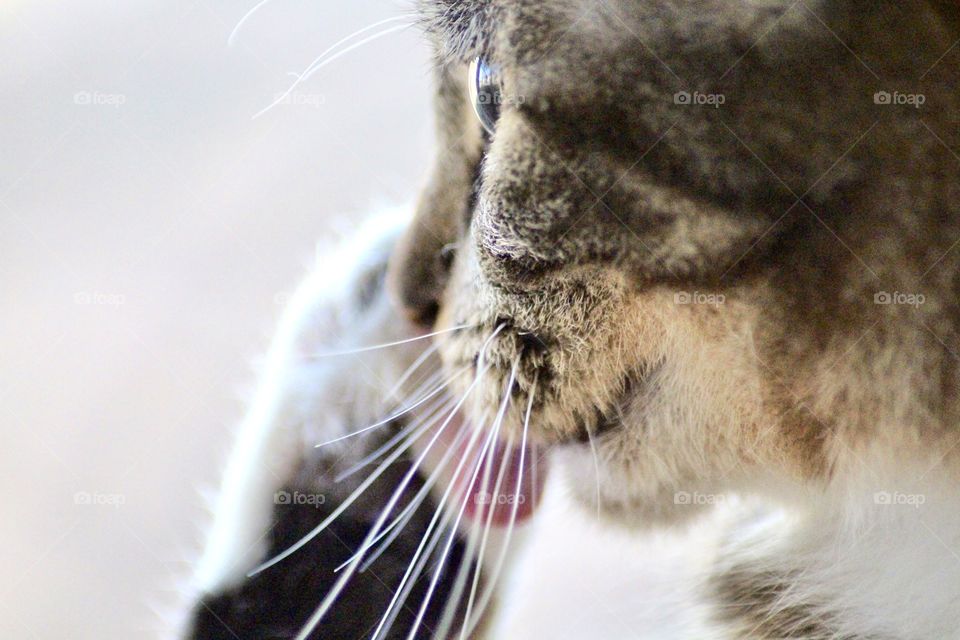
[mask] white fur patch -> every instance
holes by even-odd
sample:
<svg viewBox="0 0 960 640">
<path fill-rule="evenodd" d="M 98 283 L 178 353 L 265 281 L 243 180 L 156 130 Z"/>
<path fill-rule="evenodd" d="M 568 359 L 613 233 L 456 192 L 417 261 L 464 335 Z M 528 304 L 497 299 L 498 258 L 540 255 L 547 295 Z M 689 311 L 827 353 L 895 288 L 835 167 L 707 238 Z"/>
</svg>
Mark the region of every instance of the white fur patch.
<svg viewBox="0 0 960 640">
<path fill-rule="evenodd" d="M 404 328 L 381 300 L 361 318 L 352 312 L 352 296 L 356 296 L 357 280 L 371 261 L 384 258 L 383 245 L 393 240 L 409 218 L 408 208 L 385 211 L 364 224 L 351 240 L 323 257 L 294 294 L 283 316 L 267 358 L 262 378 L 240 430 L 225 473 L 205 551 L 194 578 L 199 593 L 209 593 L 237 583 L 264 557 L 266 537 L 271 527 L 275 493 L 281 488 L 307 447 L 345 434 L 347 429 L 365 426 L 347 422 L 365 416 L 375 422 L 385 392 L 402 371 L 403 359 L 389 354 L 359 361 L 345 357 L 314 358 L 315 354 L 389 342 L 403 337 Z"/>
</svg>

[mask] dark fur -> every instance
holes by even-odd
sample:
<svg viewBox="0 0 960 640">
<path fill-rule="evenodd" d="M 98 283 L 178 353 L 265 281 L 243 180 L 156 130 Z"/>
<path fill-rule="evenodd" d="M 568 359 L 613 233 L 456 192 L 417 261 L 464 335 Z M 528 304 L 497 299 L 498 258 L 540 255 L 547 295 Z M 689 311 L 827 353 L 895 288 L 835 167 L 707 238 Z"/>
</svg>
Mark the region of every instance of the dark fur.
<svg viewBox="0 0 960 640">
<path fill-rule="evenodd" d="M 339 575 L 333 570 L 359 548 L 391 492 L 409 469 L 409 463 L 396 463 L 368 489 L 359 500 L 322 533 L 289 558 L 223 593 L 209 594 L 195 607 L 193 631 L 186 637 L 196 640 L 287 639 L 295 637 Z M 312 640 L 328 639 L 361 640 L 372 636 L 410 562 L 437 505 L 427 499 L 392 546 L 366 572 L 357 574 L 348 588 L 310 636 Z M 326 497 L 319 507 L 308 504 L 277 504 L 274 509 L 275 526 L 269 531 L 269 549 L 265 561 L 292 546 L 331 513 L 365 476 L 361 472 L 337 484 L 333 477 L 361 455 L 351 455 L 342 459 L 320 456 L 303 466 L 283 490 Z M 426 640 L 443 611 L 453 574 L 460 565 L 463 549 L 457 540 L 417 636 Z M 406 639 L 425 595 L 432 571 L 426 570 L 388 633 L 381 638 Z M 423 485 L 419 480 L 411 483 L 393 512 L 398 514 Z M 369 450 L 379 443 L 376 439 L 359 448 Z"/>
</svg>

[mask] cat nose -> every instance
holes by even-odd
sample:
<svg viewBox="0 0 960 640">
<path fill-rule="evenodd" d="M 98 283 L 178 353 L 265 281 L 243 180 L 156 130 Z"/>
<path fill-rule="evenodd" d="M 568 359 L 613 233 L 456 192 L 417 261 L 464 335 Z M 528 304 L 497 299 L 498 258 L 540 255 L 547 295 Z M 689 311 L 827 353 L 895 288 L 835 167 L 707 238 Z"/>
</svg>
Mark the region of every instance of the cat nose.
<svg viewBox="0 0 960 640">
<path fill-rule="evenodd" d="M 447 280 L 454 253 L 454 246 L 444 242 L 440 236 L 423 228 L 416 219 L 397 243 L 388 266 L 388 287 L 398 308 L 405 318 L 421 329 L 432 327 L 438 315 L 441 296 Z"/>
</svg>

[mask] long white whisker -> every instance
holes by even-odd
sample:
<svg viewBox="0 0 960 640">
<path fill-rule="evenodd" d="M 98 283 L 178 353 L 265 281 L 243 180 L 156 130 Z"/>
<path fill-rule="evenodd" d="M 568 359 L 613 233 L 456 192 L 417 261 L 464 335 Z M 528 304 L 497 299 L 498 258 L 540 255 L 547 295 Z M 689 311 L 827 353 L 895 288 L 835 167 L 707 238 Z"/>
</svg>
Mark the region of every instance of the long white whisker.
<svg viewBox="0 0 960 640">
<path fill-rule="evenodd" d="M 402 454 L 405 450 L 401 449 L 396 451 L 387 458 L 326 518 L 298 541 L 281 553 L 266 561 L 249 572 L 246 576 L 251 577 L 280 562 L 294 553 L 301 548 L 321 532 L 341 514 Z M 420 428 L 421 435 L 432 425 L 426 425 Z"/>
<path fill-rule="evenodd" d="M 481 536 L 480 532 L 481 522 L 478 518 L 470 527 L 467 536 L 467 543 L 451 589 L 440 621 L 431 637 L 435 639 L 448 638 L 451 625 L 470 573 L 470 569 L 478 559 L 478 549 Z M 442 558 L 439 567 L 443 568 L 442 562 L 446 560 Z"/>
<path fill-rule="evenodd" d="M 388 629 L 394 617 L 393 613 L 398 601 L 408 593 L 413 584 L 409 579 L 416 568 L 418 574 L 423 565 L 417 563 L 425 548 L 438 520 L 443 516 L 445 522 L 452 518 L 452 510 L 444 510 L 447 501 L 458 481 L 461 472 L 480 438 L 481 428 L 477 427 L 473 429 L 469 440 L 458 464 L 451 477 L 447 487 L 440 499 L 434 514 L 425 531 L 422 539 L 385 613 L 370 639 L 375 640 L 387 626 Z M 486 370 L 482 370 L 470 387 L 477 384 Z M 446 525 L 441 524 L 438 537 Z M 479 469 L 479 459 L 476 467 Z"/>
<path fill-rule="evenodd" d="M 251 119 L 256 119 L 286 99 L 300 84 L 306 80 L 316 72 L 341 57 L 362 46 L 399 30 L 408 28 L 409 24 L 402 24 L 382 30 L 351 45 L 330 56 L 321 62 L 315 60 L 304 72 L 300 74 L 292 85 L 272 103 L 254 115 Z"/>
<path fill-rule="evenodd" d="M 448 498 L 460 478 L 460 474 L 480 436 L 481 428 L 475 427 L 471 436 L 440 500 L 405 573 L 374 633 L 370 640 L 376 640 L 384 629 L 389 630 L 399 612 L 398 601 L 405 600 L 414 583 L 410 581 L 411 575 L 418 576 L 428 556 L 419 559 L 429 541 L 431 550 L 435 546 L 452 514 L 452 510 L 444 510 Z M 494 338 L 506 326 L 502 323 L 491 334 L 483 344 L 477 356 L 477 371 L 471 389 L 479 383 L 488 368 L 482 366 L 486 350 Z M 435 536 L 430 536 L 442 514 L 443 518 L 440 528 Z M 477 461 L 477 470 L 483 455 L 482 452 Z M 470 390 L 464 397 L 464 401 Z"/>
<path fill-rule="evenodd" d="M 409 20 L 408 16 L 395 16 L 383 19 L 357 30 L 350 34 L 342 38 L 330 46 L 319 55 L 307 68 L 308 70 L 327 55 L 333 51 L 339 46 L 360 35 L 385 24 L 401 20 Z"/>
<path fill-rule="evenodd" d="M 464 628 L 470 619 L 477 592 L 489 535 L 491 529 L 494 512 L 495 502 L 499 497 L 502 484 L 507 466 L 508 457 L 504 456 L 494 490 L 490 509 L 487 514 L 483 536 L 478 554 L 478 562 L 475 570 L 470 593 L 464 618 Z M 506 450 L 510 453 L 515 443 L 515 437 L 512 431 L 506 446 Z"/>
<path fill-rule="evenodd" d="M 465 438 L 469 433 L 469 429 L 461 428 L 441 459 L 416 495 L 400 514 L 371 542 L 371 546 L 377 543 L 379 539 L 390 533 L 386 540 L 371 554 L 367 558 L 360 568 L 360 572 L 365 571 L 392 543 L 402 531 L 405 525 L 426 498 L 430 490 L 442 476 L 442 472 L 457 451 Z"/>
<path fill-rule="evenodd" d="M 483 366 L 485 361 L 487 349 L 498 334 L 504 329 L 506 325 L 505 323 L 500 323 L 482 345 L 477 358 L 477 364 L 478 372 Z"/>
<path fill-rule="evenodd" d="M 428 393 L 436 388 L 435 385 L 442 379 L 446 372 L 442 368 L 438 368 L 436 371 L 426 376 L 426 378 L 419 383 L 414 390 L 410 392 L 409 396 L 410 400 L 407 402 L 413 402 L 423 398 L 425 393 Z"/>
<path fill-rule="evenodd" d="M 415 475 L 419 467 L 467 398 L 474 387 L 480 379 L 479 375 L 468 388 L 458 404 L 434 435 L 405 475 L 361 545 L 361 547 L 369 547 L 371 541 L 376 537 L 409 483 Z M 353 575 L 363 558 L 361 553 L 341 576 L 306 623 L 297 636 L 297 640 L 306 640 L 313 630 L 333 604 L 346 584 Z M 401 451 L 390 455 L 394 459 L 400 455 Z M 425 429 L 433 425 L 426 425 Z"/>
<path fill-rule="evenodd" d="M 443 535 L 448 529 L 454 513 L 452 509 L 442 511 L 443 515 L 435 533 L 430 536 L 430 529 L 426 532 L 421 545 L 428 543 L 419 549 L 420 557 L 415 554 L 408 568 L 408 574 L 412 576 L 397 592 L 397 602 L 405 602 L 407 597 L 418 581 L 421 573 L 434 552 Z M 399 606 L 395 607 L 391 605 L 387 610 L 386 614 L 381 621 L 385 634 L 389 632 L 401 609 Z M 374 635 L 370 640 L 376 640 L 378 636 Z M 442 512 L 438 510 L 434 515 L 438 515 Z"/>
<path fill-rule="evenodd" d="M 471 565 L 476 564 L 471 592 L 475 590 L 490 529 L 497 498 L 507 466 L 508 456 L 504 456 L 500 464 L 493 492 L 488 494 L 494 454 L 496 449 L 496 444 L 488 451 L 481 486 L 482 495 L 490 495 L 482 536 L 477 535 L 482 521 L 478 518 L 471 528 L 466 549 L 441 619 L 434 633 L 434 638 L 447 638 L 470 572 Z M 464 500 L 470 499 L 477 492 L 468 490 L 464 496 Z M 494 428 L 499 432 L 502 415 Z M 512 435 L 505 450 L 511 451 Z M 510 393 L 511 382 L 506 393 Z"/>
<path fill-rule="evenodd" d="M 248 11 L 239 21 L 229 35 L 227 41 L 228 46 L 234 46 L 236 38 L 241 29 L 250 17 L 271 1 L 272 0 L 262 0 Z"/>
<path fill-rule="evenodd" d="M 431 582 L 425 602 L 429 602 L 429 596 L 431 596 L 452 544 L 452 540 L 456 537 L 457 530 L 465 508 L 466 502 L 456 511 L 457 515 L 455 521 L 451 526 L 449 536 L 441 554 L 441 558 L 437 565 L 437 569 Z M 482 460 L 493 441 L 494 432 L 492 430 L 485 439 L 469 481 L 466 486 L 468 492 L 475 483 L 482 465 Z M 412 638 L 422 621 L 423 609 L 421 609 L 408 638 Z M 443 503 L 438 507 L 438 511 L 444 508 L 450 490 L 456 484 L 452 480 L 447 492 L 445 493 Z M 442 527 L 437 533 L 438 538 L 442 537 L 443 531 Z M 453 510 L 447 509 L 446 513 L 453 514 Z M 477 428 L 477 434 L 481 433 L 481 429 Z"/>
<path fill-rule="evenodd" d="M 422 364 L 433 354 L 439 349 L 439 343 L 434 343 L 419 356 L 401 376 L 393 386 L 389 389 L 385 395 L 386 399 L 394 398 L 403 385 L 413 373 L 417 371 Z"/>
<path fill-rule="evenodd" d="M 476 482 L 481 465 L 479 463 L 467 488 L 466 494 L 444 549 L 441 555 L 441 559 L 435 571 L 413 626 L 406 639 L 413 640 L 426 612 L 427 608 L 438 583 L 445 563 L 456 536 L 457 529 L 465 511 L 473 487 Z M 501 405 L 494 426 L 485 444 L 485 452 L 497 438 L 509 402 L 519 362 L 519 357 L 514 363 Z M 480 460 L 482 463 L 482 454 Z"/>
<path fill-rule="evenodd" d="M 401 340 L 347 350 L 312 354 L 307 357 L 310 359 L 316 359 L 361 353 L 410 343 L 449 333 L 471 327 L 476 325 L 461 325 Z"/>
<path fill-rule="evenodd" d="M 355 436 L 371 430 L 389 423 L 393 421 L 421 405 L 434 396 L 440 393 L 454 381 L 456 377 L 466 371 L 470 367 L 466 367 L 453 375 L 450 379 L 424 397 L 413 404 L 402 409 L 392 415 L 364 428 L 325 442 L 315 445 L 315 448 L 323 447 Z"/>
<path fill-rule="evenodd" d="M 334 478 L 334 482 L 339 483 L 374 462 L 400 442 L 403 449 L 408 449 L 416 439 L 414 432 L 421 426 L 429 422 L 434 424 L 454 406 L 456 400 L 447 400 L 441 399 L 426 409 L 426 416 L 403 428 L 382 445 L 345 470 L 337 474 Z"/>
<path fill-rule="evenodd" d="M 494 591 L 508 551 L 519 507 L 523 474 L 525 470 L 526 455 L 529 425 L 538 380 L 536 376 L 529 392 L 529 398 L 524 420 L 518 469 L 517 480 L 514 491 L 514 500 L 509 521 L 499 555 L 491 573 L 490 578 L 478 605 L 473 620 L 466 623 L 461 633 L 461 640 L 468 638 L 482 617 L 488 605 Z M 532 486 L 537 485 L 534 477 Z M 537 458 L 534 456 L 534 469 Z"/>
</svg>

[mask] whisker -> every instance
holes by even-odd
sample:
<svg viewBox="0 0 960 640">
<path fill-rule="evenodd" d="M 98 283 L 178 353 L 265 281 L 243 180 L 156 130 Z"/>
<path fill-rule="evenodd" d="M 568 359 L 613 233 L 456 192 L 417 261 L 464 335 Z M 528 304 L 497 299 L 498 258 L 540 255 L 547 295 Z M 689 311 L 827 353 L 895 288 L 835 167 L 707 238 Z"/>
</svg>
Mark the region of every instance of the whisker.
<svg viewBox="0 0 960 640">
<path fill-rule="evenodd" d="M 334 476 L 334 482 L 339 483 L 372 463 L 400 442 L 406 440 L 402 446 L 405 450 L 413 443 L 412 432 L 422 425 L 428 422 L 435 423 L 448 411 L 454 406 L 456 400 L 445 400 L 440 399 L 428 408 L 426 417 L 420 419 L 400 430 L 385 443 L 347 469 Z"/>
<path fill-rule="evenodd" d="M 360 35 L 385 24 L 401 20 L 408 20 L 408 16 L 395 16 L 380 20 L 356 31 L 342 38 L 327 48 L 313 60 L 301 74 L 292 74 L 301 77 L 316 65 L 339 46 Z"/>
<path fill-rule="evenodd" d="M 478 555 L 478 562 L 476 567 L 466 610 L 464 617 L 464 627 L 470 619 L 478 587 L 487 545 L 493 517 L 496 501 L 499 497 L 502 484 L 507 466 L 507 459 L 506 455 L 501 463 L 500 471 L 497 478 L 490 509 L 487 514 L 482 541 Z M 511 451 L 515 443 L 515 437 L 512 432 L 507 442 L 507 452 Z"/>
<path fill-rule="evenodd" d="M 412 640 L 419 628 L 440 578 L 441 573 L 455 539 L 458 526 L 463 516 L 479 472 L 483 456 L 482 453 L 477 466 L 465 493 L 464 499 L 441 556 L 441 559 L 431 581 L 413 626 L 406 639 Z M 488 449 L 496 439 L 499 433 L 510 398 L 519 362 L 519 357 L 514 362 L 509 380 L 506 386 L 504 398 L 499 409 L 494 426 L 486 441 L 484 451 Z M 489 464 L 487 470 L 489 473 Z"/>
<path fill-rule="evenodd" d="M 469 429 L 461 428 L 457 435 L 442 458 L 416 495 L 400 514 L 371 542 L 371 546 L 390 533 L 386 540 L 364 561 L 359 570 L 361 572 L 365 571 L 392 543 L 401 532 L 415 511 L 425 500 L 430 490 L 442 476 L 442 472 L 459 448 L 466 436 L 470 433 Z"/>
<path fill-rule="evenodd" d="M 408 28 L 410 24 L 401 24 L 377 32 L 349 46 L 330 56 L 325 60 L 319 63 L 319 58 L 312 63 L 306 70 L 297 76 L 297 78 L 291 86 L 272 103 L 252 116 L 252 119 L 256 119 L 282 102 L 302 83 L 319 70 L 341 57 L 366 44 L 397 31 Z"/>
<path fill-rule="evenodd" d="M 357 36 L 388 23 L 401 20 L 409 20 L 408 16 L 393 16 L 375 22 L 365 27 L 361 28 L 346 36 L 331 45 L 318 56 L 307 68 L 311 67 L 318 61 L 322 59 L 338 47 Z M 259 5 L 250 11 L 251 13 L 259 8 Z M 265 0 L 260 4 L 264 4 L 270 0 Z M 243 17 L 245 21 L 247 16 Z"/>
<path fill-rule="evenodd" d="M 444 508 L 449 497 L 460 477 L 461 472 L 480 438 L 482 431 L 481 427 L 474 427 L 469 440 L 458 464 L 445 490 L 431 519 L 404 575 L 385 613 L 370 639 L 375 640 L 385 628 L 389 628 L 395 616 L 394 610 L 399 600 L 406 597 L 414 583 L 409 580 L 415 569 L 417 576 L 422 569 L 423 562 L 418 563 L 438 521 L 443 515 L 443 520 L 431 546 L 435 546 L 441 537 L 446 525 L 452 517 L 453 512 Z M 479 372 L 471 388 L 479 382 L 486 369 Z M 479 469 L 479 459 L 476 467 Z"/>
<path fill-rule="evenodd" d="M 418 559 L 415 555 L 408 569 L 413 577 L 397 592 L 398 602 L 404 603 L 412 590 L 419 580 L 420 575 L 432 556 L 438 544 L 449 527 L 454 511 L 448 509 L 443 512 L 443 516 L 435 534 L 429 537 L 429 542 L 422 550 L 422 554 Z M 384 633 L 388 633 L 400 612 L 402 607 L 393 608 L 392 606 L 388 608 L 387 613 L 380 623 L 384 625 Z M 373 635 L 370 640 L 377 640 L 378 635 Z M 423 542 L 427 542 L 427 537 L 424 537 Z"/>
<path fill-rule="evenodd" d="M 458 376 L 467 371 L 470 367 L 466 367 L 456 373 L 447 381 L 421 399 L 405 408 L 400 410 L 392 415 L 364 428 L 322 443 L 315 445 L 315 448 L 320 448 L 355 436 L 371 430 L 389 423 L 421 405 L 434 396 L 440 393 L 454 381 Z"/>
<path fill-rule="evenodd" d="M 449 528 L 449 533 L 446 544 L 441 552 L 434 577 L 431 581 L 427 601 L 435 588 L 437 578 L 444 565 L 445 561 L 457 532 L 457 528 L 464 511 L 463 505 L 459 510 L 445 509 L 447 499 L 452 488 L 456 485 L 456 481 L 452 480 L 443 497 L 443 501 L 438 507 L 435 517 L 442 511 L 447 524 L 454 513 L 458 514 L 455 521 Z M 493 430 L 484 440 L 484 443 L 474 465 L 470 480 L 467 484 L 467 490 L 476 483 L 477 476 L 482 465 L 482 460 L 493 440 Z M 423 608 L 418 615 L 411 633 L 407 638 L 412 638 L 422 621 Z M 434 547 L 446 531 L 446 527 L 442 527 L 436 531 Z M 481 433 L 483 429 L 477 428 L 476 435 Z M 462 462 L 466 461 L 470 454 L 464 456 Z M 458 479 L 460 469 L 458 468 L 456 476 Z"/>
<path fill-rule="evenodd" d="M 487 349 L 498 334 L 506 327 L 506 323 L 500 323 L 482 345 L 477 357 L 477 364 L 478 372 L 482 368 L 485 361 Z"/>
<path fill-rule="evenodd" d="M 452 332 L 473 327 L 477 325 L 460 325 L 405 339 L 381 344 L 362 347 L 354 349 L 314 354 L 307 356 L 310 359 L 316 359 L 361 353 L 411 343 Z"/>
<path fill-rule="evenodd" d="M 419 356 L 401 376 L 394 385 L 384 396 L 388 399 L 395 398 L 397 393 L 412 374 L 417 371 L 422 364 L 439 349 L 439 343 L 434 343 Z"/>
<path fill-rule="evenodd" d="M 445 375 L 446 371 L 442 368 L 437 368 L 433 373 L 429 374 L 422 380 L 418 384 L 409 394 L 410 402 L 414 402 L 423 398 L 425 393 L 429 393 L 428 389 L 434 385 Z M 432 391 L 437 387 L 433 387 Z"/>
<path fill-rule="evenodd" d="M 397 528 L 388 538 L 364 563 L 360 568 L 360 572 L 364 571 L 385 551 L 401 532 L 403 527 L 423 501 L 429 491 L 439 478 L 442 471 L 448 463 L 451 455 L 460 444 L 469 430 L 462 428 L 444 456 L 427 479 L 422 488 L 408 506 L 395 519 L 373 542 L 374 543 L 388 533 L 390 529 Z M 502 324 L 485 342 L 481 348 L 480 355 L 484 354 L 489 343 L 503 327 Z M 371 458 L 375 459 L 378 452 L 374 452 L 359 463 L 355 467 L 363 465 Z M 338 477 L 338 481 L 354 472 L 353 468 Z M 354 558 L 356 554 L 337 568 L 337 572 Z M 440 413 L 447 410 L 445 406 Z M 480 374 L 479 370 L 476 378 L 479 378 Z M 391 443 L 387 443 L 386 447 Z"/>
<path fill-rule="evenodd" d="M 467 546 L 441 619 L 434 634 L 434 638 L 447 638 L 455 616 L 463 590 L 472 565 L 476 563 L 470 601 L 480 574 L 482 563 L 491 526 L 493 513 L 507 467 L 508 456 L 504 456 L 501 461 L 493 490 L 489 495 L 491 499 L 479 543 L 479 548 L 477 548 L 478 538 L 477 534 L 481 525 L 479 517 L 470 531 Z M 490 485 L 490 474 L 492 470 L 492 460 L 495 450 L 495 446 L 489 450 L 483 479 L 481 483 L 482 491 L 486 494 Z M 469 487 L 463 499 L 467 500 L 476 493 Z M 510 451 L 513 444 L 512 434 L 508 441 L 506 450 Z M 508 395 L 512 386 L 512 381 L 507 388 Z M 503 416 L 495 428 L 499 432 L 499 425 Z"/>
<path fill-rule="evenodd" d="M 467 620 L 461 632 L 460 640 L 468 639 L 476 626 L 482 618 L 491 598 L 502 570 L 516 521 L 517 512 L 519 507 L 522 482 L 525 467 L 529 425 L 532 408 L 539 377 L 535 377 L 530 392 L 523 425 L 520 454 L 518 465 L 517 479 L 514 491 L 514 500 L 509 521 L 504 536 L 498 558 L 491 573 L 490 578 L 478 605 L 473 620 Z M 536 455 L 532 461 L 532 470 L 536 469 Z M 536 487 L 536 479 L 534 475 L 532 486 Z"/>
<path fill-rule="evenodd" d="M 480 379 L 479 374 L 465 392 L 455 408 L 436 432 L 417 459 L 407 472 L 362 543 L 361 547 L 369 547 L 371 540 L 376 537 L 409 483 L 433 446 L 450 423 Z M 348 581 L 352 577 L 363 558 L 364 554 L 360 554 L 351 564 L 334 585 L 301 630 L 297 636 L 297 640 L 306 640 L 320 621 L 336 600 Z M 392 453 L 389 459 L 390 463 L 398 457 L 402 451 Z M 379 475 L 385 467 L 381 465 L 375 473 Z M 369 479 L 363 483 L 368 485 Z"/>
<path fill-rule="evenodd" d="M 228 46 L 234 46 L 236 38 L 241 29 L 251 16 L 273 0 L 262 0 L 248 11 L 239 21 L 229 35 L 227 41 Z"/>
<path fill-rule="evenodd" d="M 258 566 L 248 573 L 246 577 L 251 577 L 269 568 L 287 558 L 301 548 L 320 533 L 351 505 L 389 466 L 398 459 L 405 449 L 398 449 L 391 454 L 325 519 L 299 540 L 284 551 Z M 426 432 L 432 425 L 427 423 L 418 430 L 420 436 Z"/>
<path fill-rule="evenodd" d="M 467 544 L 461 559 L 453 585 L 448 596 L 448 600 L 444 607 L 443 614 L 437 628 L 433 632 L 431 637 L 436 639 L 447 638 L 461 597 L 466 586 L 467 579 L 470 573 L 470 569 L 479 559 L 478 543 L 481 537 L 480 533 L 481 523 L 478 518 L 470 527 L 467 536 Z"/>
</svg>

